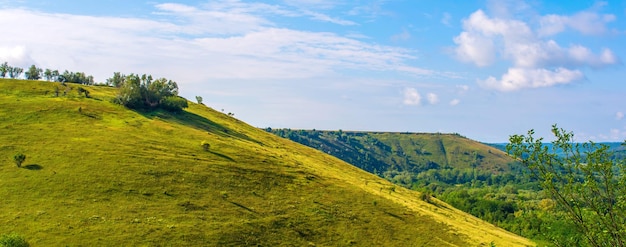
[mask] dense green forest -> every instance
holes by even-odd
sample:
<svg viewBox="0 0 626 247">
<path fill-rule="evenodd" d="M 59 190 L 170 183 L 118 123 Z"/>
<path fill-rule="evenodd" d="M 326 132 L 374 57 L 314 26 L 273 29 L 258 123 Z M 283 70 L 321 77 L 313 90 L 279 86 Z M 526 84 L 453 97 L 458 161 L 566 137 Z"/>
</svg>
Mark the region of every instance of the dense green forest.
<svg viewBox="0 0 626 247">
<path fill-rule="evenodd" d="M 575 231 L 575 226 L 565 217 L 565 213 L 557 206 L 555 201 L 541 188 L 540 182 L 530 176 L 527 168 L 504 153 L 507 144 L 495 145 L 488 145 L 470 140 L 458 134 L 424 133 L 396 133 L 306 130 L 276 129 L 266 128 L 267 131 L 325 152 L 401 186 L 428 193 L 462 210 L 510 231 L 546 244 L 565 245 L 581 245 L 584 237 Z M 621 157 L 622 146 L 614 144 L 609 146 L 616 151 L 613 158 Z"/>
</svg>

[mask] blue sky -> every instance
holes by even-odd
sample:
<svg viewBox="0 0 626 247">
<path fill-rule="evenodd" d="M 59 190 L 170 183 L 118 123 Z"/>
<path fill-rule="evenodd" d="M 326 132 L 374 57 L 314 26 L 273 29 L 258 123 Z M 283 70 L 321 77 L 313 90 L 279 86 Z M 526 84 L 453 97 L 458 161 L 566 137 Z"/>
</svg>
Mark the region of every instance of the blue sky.
<svg viewBox="0 0 626 247">
<path fill-rule="evenodd" d="M 535 128 L 539 135 L 549 137 L 550 125 L 555 124 L 574 132 L 578 141 L 623 141 L 626 137 L 626 74 L 623 63 L 626 53 L 626 1 L 403 1 L 397 0 L 375 1 L 283 0 L 267 1 L 140 1 L 80 1 L 58 0 L 52 1 L 0 0 L 0 21 L 3 25 L 0 41 L 0 61 L 25 68 L 33 64 L 45 68 L 85 72 L 94 75 L 97 81 L 104 81 L 116 71 L 127 73 L 145 73 L 178 81 L 182 96 L 192 100 L 199 94 L 208 106 L 228 112 L 256 127 L 459 133 L 473 139 L 486 142 L 506 142 L 510 134 L 520 134 Z"/>
</svg>

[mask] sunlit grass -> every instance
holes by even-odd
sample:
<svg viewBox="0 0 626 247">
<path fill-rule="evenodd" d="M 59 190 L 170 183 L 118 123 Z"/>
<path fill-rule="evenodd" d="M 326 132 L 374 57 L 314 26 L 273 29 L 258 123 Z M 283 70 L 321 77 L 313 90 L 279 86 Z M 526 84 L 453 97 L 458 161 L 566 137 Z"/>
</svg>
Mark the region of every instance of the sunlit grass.
<svg viewBox="0 0 626 247">
<path fill-rule="evenodd" d="M 16 80 L 0 79 L 0 224 L 0 234 L 17 233 L 34 246 L 156 246 L 257 245 L 268 246 L 347 245 L 370 246 L 440 246 L 445 245 L 468 246 L 495 241 L 500 246 L 532 244 L 526 240 L 487 224 L 437 201 L 435 206 L 419 200 L 419 193 L 400 188 L 327 155 L 264 132 L 205 106 L 191 103 L 185 112 L 176 114 L 165 112 L 135 112 L 110 102 L 116 93 L 113 88 Z M 28 156 L 22 168 L 17 168 L 12 159 L 18 151 Z M 91 91 L 91 99 L 77 94 L 79 86 Z M 203 140 L 211 144 L 207 152 L 200 145 Z M 60 88 L 59 96 L 55 95 L 56 86 Z"/>
</svg>

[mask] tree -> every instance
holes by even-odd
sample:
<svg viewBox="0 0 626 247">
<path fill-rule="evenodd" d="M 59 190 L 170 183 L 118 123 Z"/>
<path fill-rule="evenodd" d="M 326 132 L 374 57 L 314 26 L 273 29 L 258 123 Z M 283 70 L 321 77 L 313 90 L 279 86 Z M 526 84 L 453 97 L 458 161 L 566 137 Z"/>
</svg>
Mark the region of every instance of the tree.
<svg viewBox="0 0 626 247">
<path fill-rule="evenodd" d="M 58 83 L 59 79 L 60 74 L 58 70 L 53 70 L 51 73 L 51 77 L 52 81 L 57 81 Z"/>
<path fill-rule="evenodd" d="M 41 76 L 43 72 L 41 68 L 37 68 L 35 65 L 31 65 L 31 66 L 25 73 L 26 79 L 29 80 L 37 80 L 41 79 Z"/>
<path fill-rule="evenodd" d="M 198 104 L 202 104 L 203 98 L 200 96 L 196 96 L 196 99 Z"/>
<path fill-rule="evenodd" d="M 43 76 L 45 80 L 50 81 L 52 80 L 52 71 L 50 69 L 46 69 L 43 73 Z"/>
<path fill-rule="evenodd" d="M 92 75 L 87 76 L 84 72 L 71 72 L 67 70 L 65 70 L 62 74 L 58 75 L 56 81 L 62 82 L 80 83 L 78 84 L 93 85 L 94 83 L 94 79 Z"/>
<path fill-rule="evenodd" d="M 5 62 L 0 65 L 0 75 L 3 79 L 4 78 L 6 77 L 10 67 L 7 62 Z"/>
<path fill-rule="evenodd" d="M 13 157 L 15 162 L 17 166 L 17 167 L 21 167 L 22 163 L 25 161 L 26 157 L 25 155 L 21 153 L 18 153 Z"/>
<path fill-rule="evenodd" d="M 10 78 L 14 79 L 19 77 L 23 72 L 23 68 L 15 67 L 8 66 L 8 73 Z"/>
<path fill-rule="evenodd" d="M 143 104 L 141 92 L 141 85 L 140 76 L 133 74 L 131 74 L 125 77 L 124 82 L 119 88 L 118 94 L 116 100 L 121 104 L 129 108 L 135 109 L 142 108 Z"/>
<path fill-rule="evenodd" d="M 592 246 L 626 246 L 626 240 L 626 183 L 626 160 L 617 160 L 611 159 L 612 153 L 607 145 L 598 145 L 592 142 L 582 144 L 573 142 L 573 133 L 567 132 L 553 124 L 552 129 L 555 139 L 550 145 L 542 144 L 543 138 L 535 139 L 533 130 L 528 131 L 527 135 L 512 135 L 506 151 L 519 160 L 523 165 L 529 169 L 531 177 L 538 180 L 540 185 L 552 198 L 560 208 L 576 226 L 577 230 L 584 238 L 585 244 Z"/>
<path fill-rule="evenodd" d="M 106 80 L 106 83 L 115 87 L 121 87 L 124 82 L 125 76 L 126 75 L 119 73 L 121 72 L 114 72 L 114 75 L 110 78 Z"/>
</svg>

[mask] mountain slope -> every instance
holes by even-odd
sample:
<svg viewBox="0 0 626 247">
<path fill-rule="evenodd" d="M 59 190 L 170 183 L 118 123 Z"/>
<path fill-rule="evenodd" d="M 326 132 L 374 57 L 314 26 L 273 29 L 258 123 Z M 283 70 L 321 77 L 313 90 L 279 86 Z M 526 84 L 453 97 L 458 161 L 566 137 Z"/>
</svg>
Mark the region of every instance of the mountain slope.
<svg viewBox="0 0 626 247">
<path fill-rule="evenodd" d="M 481 246 L 493 242 L 498 246 L 525 246 L 533 243 L 450 207 L 434 198 L 428 203 L 420 199 L 419 193 L 399 187 L 321 152 L 272 135 L 202 105 L 192 104 L 185 112 L 176 114 L 161 111 L 146 113 L 131 111 L 109 102 L 115 95 L 115 89 L 43 82 L 0 79 L 0 193 L 2 212 L 0 216 L 0 234 L 14 232 L 23 236 L 34 246 L 64 245 L 101 246 L 173 245 L 194 246 L 212 245 L 219 246 L 259 245 L 328 246 Z M 18 151 L 28 156 L 22 169 L 14 165 L 12 158 Z M 92 98 L 86 98 L 77 93 L 78 86 L 90 90 Z M 199 144 L 206 140 L 211 146 L 207 152 Z M 55 93 L 57 86 L 62 93 L 57 97 Z"/>
</svg>

